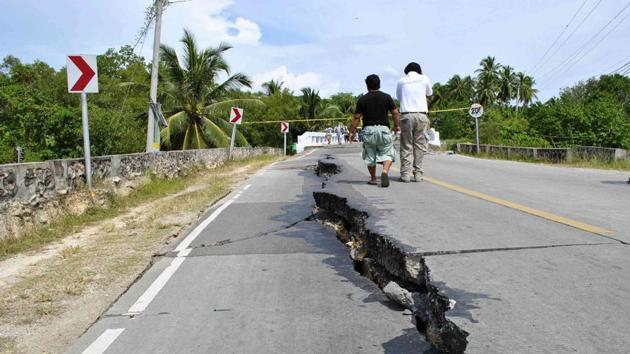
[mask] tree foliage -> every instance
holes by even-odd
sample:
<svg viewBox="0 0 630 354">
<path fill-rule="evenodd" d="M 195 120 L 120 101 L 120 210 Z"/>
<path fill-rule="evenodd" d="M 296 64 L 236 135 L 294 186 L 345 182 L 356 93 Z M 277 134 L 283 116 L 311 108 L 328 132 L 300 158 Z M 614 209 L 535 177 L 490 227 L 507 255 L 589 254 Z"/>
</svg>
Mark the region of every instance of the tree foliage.
<svg viewBox="0 0 630 354">
<path fill-rule="evenodd" d="M 341 123 L 348 124 L 358 97 L 351 93 L 343 92 L 324 98 L 314 88 L 305 88 L 295 93 L 286 88 L 281 81 L 270 81 L 262 85 L 263 92 L 242 91 L 251 83 L 244 74 L 232 74 L 223 54 L 231 47 L 223 44 L 215 48 L 199 48 L 189 32 L 182 39 L 184 49 L 180 55 L 170 47 L 163 47 L 158 97 L 171 124 L 163 133 L 163 147 L 171 149 L 228 146 L 231 133 L 227 122 L 231 105 L 245 107 L 245 124 L 238 127 L 237 145 L 271 146 L 280 147 L 284 139 L 279 129 L 281 120 L 304 119 L 308 121 L 290 123 L 289 144 L 305 131 L 318 130 Z M 483 102 L 486 112 L 481 120 L 481 139 L 483 143 L 525 146 L 554 146 L 585 145 L 630 148 L 630 78 L 620 75 L 606 75 L 575 84 L 546 102 L 538 102 L 534 78 L 500 63 L 493 57 L 486 57 L 480 63 L 479 69 L 471 76 L 455 75 L 444 83 L 435 83 L 430 103 L 430 110 L 467 107 L 474 102 Z M 80 103 L 78 95 L 67 93 L 66 69 L 56 70 L 40 60 L 28 64 L 8 55 L 0 64 L 0 163 L 14 162 L 16 146 L 24 147 L 26 161 L 83 156 Z M 91 145 L 93 155 L 101 155 L 140 152 L 145 149 L 150 68 L 146 61 L 127 46 L 116 50 L 111 49 L 98 57 L 100 94 L 88 95 L 89 104 Z M 432 126 L 440 131 L 442 139 L 474 139 L 474 122 L 465 110 L 431 114 Z M 272 124 L 249 124 L 268 121 Z"/>
<path fill-rule="evenodd" d="M 14 150 L 18 145 L 24 149 L 26 162 L 57 158 L 80 157 L 83 153 L 80 103 L 78 95 L 68 94 L 65 68 L 59 71 L 40 61 L 29 64 L 25 64 L 15 57 L 9 56 L 4 59 L 0 68 L 0 157 L 0 163 L 14 162 Z M 148 81 L 148 76 L 143 59 L 134 55 L 130 47 L 124 47 L 119 51 L 109 50 L 99 58 L 100 95 L 89 95 L 91 146 L 93 155 L 101 155 L 134 152 L 144 147 L 143 121 L 137 117 L 138 111 L 146 110 L 147 92 L 121 85 L 129 80 Z"/>
<path fill-rule="evenodd" d="M 181 42 L 184 48 L 184 52 L 181 60 L 176 51 L 167 45 L 161 45 L 161 57 L 165 68 L 168 86 L 167 93 L 170 99 L 170 105 L 165 107 L 169 111 L 168 124 L 162 131 L 162 142 L 165 147 L 177 149 L 199 149 L 215 147 L 227 147 L 230 143 L 230 126 L 227 119 L 219 114 L 216 110 L 229 111 L 231 105 L 261 103 L 256 100 L 247 101 L 229 98 L 229 91 L 244 87 L 251 87 L 251 80 L 243 73 L 230 74 L 230 68 L 222 55 L 232 47 L 224 43 L 215 48 L 200 49 L 191 32 L 185 30 Z M 235 136 L 237 146 L 250 146 L 243 134 L 239 133 Z M 227 75 L 226 79 L 219 84 L 219 75 Z"/>
</svg>

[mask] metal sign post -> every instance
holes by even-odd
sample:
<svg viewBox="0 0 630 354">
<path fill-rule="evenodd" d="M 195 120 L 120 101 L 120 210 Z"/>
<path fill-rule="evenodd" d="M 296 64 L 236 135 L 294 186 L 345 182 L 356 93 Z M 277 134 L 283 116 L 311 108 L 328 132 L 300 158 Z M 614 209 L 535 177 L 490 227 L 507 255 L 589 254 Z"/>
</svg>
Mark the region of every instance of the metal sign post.
<svg viewBox="0 0 630 354">
<path fill-rule="evenodd" d="M 284 122 L 281 123 L 281 132 L 283 133 L 284 137 L 284 156 L 288 155 L 287 154 L 287 135 L 289 131 L 289 122 L 284 121 Z"/>
<path fill-rule="evenodd" d="M 82 122 L 82 126 L 84 141 L 84 148 L 85 168 L 86 182 L 89 189 L 92 189 L 92 172 L 91 157 L 90 148 L 89 129 L 88 116 L 87 95 L 84 91 L 81 95 Z"/>
<path fill-rule="evenodd" d="M 476 103 L 470 106 L 469 112 L 470 116 L 474 118 L 475 119 L 476 139 L 476 148 L 477 154 L 480 154 L 480 147 L 479 126 L 479 119 L 483 114 L 484 113 L 483 106 L 479 104 Z"/>
<path fill-rule="evenodd" d="M 229 151 L 228 158 L 230 161 L 233 157 L 233 151 L 235 143 L 236 133 L 236 125 L 242 124 L 243 114 L 244 109 L 236 107 L 232 107 L 230 113 L 230 122 L 233 126 L 232 134 L 231 138 Z"/>
<path fill-rule="evenodd" d="M 22 162 L 24 154 L 24 151 L 22 147 L 18 146 L 16 148 L 16 160 L 18 164 Z"/>
<path fill-rule="evenodd" d="M 81 93 L 82 126 L 84 145 L 85 168 L 86 182 L 88 189 L 92 190 L 92 170 L 90 148 L 89 129 L 87 93 L 98 93 L 97 55 L 70 55 L 67 58 L 68 93 Z"/>
</svg>

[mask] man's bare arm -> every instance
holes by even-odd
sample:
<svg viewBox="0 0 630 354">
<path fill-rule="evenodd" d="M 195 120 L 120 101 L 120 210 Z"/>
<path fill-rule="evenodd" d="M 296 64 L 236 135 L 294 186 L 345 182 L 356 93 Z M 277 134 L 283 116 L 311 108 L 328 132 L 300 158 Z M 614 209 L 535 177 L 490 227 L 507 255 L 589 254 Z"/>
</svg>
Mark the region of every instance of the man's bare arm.
<svg viewBox="0 0 630 354">
<path fill-rule="evenodd" d="M 391 110 L 392 117 L 394 124 L 394 131 L 397 132 L 401 130 L 400 127 L 400 115 L 397 109 L 395 108 Z"/>
<path fill-rule="evenodd" d="M 361 120 L 362 114 L 358 113 L 354 113 L 356 114 L 353 117 L 352 124 L 350 130 L 350 134 L 349 138 L 350 142 L 354 141 L 355 133 L 358 126 Z"/>
</svg>

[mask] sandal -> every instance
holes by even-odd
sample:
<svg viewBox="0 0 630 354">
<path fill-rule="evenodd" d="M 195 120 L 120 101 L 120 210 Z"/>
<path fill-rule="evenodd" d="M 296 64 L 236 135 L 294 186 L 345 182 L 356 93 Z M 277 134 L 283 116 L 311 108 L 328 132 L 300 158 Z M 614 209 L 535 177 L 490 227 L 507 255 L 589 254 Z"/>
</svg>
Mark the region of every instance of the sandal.
<svg viewBox="0 0 630 354">
<path fill-rule="evenodd" d="M 377 185 L 379 184 L 375 181 L 368 181 L 367 184 L 370 185 Z"/>
<path fill-rule="evenodd" d="M 389 178 L 387 173 L 382 173 L 381 176 L 381 185 L 384 189 L 385 188 L 389 187 Z"/>
</svg>

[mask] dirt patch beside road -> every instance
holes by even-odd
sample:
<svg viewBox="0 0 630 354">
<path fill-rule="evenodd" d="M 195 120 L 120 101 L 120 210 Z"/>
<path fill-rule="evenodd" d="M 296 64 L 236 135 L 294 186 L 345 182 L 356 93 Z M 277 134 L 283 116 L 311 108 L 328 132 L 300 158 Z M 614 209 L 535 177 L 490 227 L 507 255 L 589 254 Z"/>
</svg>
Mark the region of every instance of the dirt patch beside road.
<svg viewBox="0 0 630 354">
<path fill-rule="evenodd" d="M 41 250 L 15 256 L 0 262 L 0 352 L 53 353 L 61 352 L 107 309 L 152 262 L 152 257 L 172 242 L 211 205 L 227 193 L 232 186 L 274 160 L 274 157 L 264 157 L 233 163 L 186 178 L 185 189 L 169 195 L 153 199 L 126 210 L 110 218 L 84 227 L 60 241 Z"/>
</svg>

